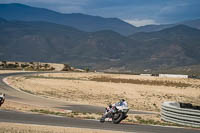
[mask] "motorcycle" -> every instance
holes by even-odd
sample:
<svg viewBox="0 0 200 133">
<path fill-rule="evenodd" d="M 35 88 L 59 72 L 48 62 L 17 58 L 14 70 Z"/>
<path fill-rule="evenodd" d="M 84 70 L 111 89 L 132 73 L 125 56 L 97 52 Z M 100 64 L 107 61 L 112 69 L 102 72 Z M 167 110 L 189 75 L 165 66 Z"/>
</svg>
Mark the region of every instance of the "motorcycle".
<svg viewBox="0 0 200 133">
<path fill-rule="evenodd" d="M 100 120 L 101 123 L 104 123 L 105 121 L 112 122 L 114 124 L 119 124 L 120 122 L 128 117 L 127 112 L 128 114 L 129 108 L 126 106 L 113 106 L 112 109 L 113 110 L 108 113 L 108 109 L 106 107 L 105 112 L 104 114 L 103 114 L 101 119 Z"/>
<path fill-rule="evenodd" d="M 0 106 L 4 103 L 5 99 L 5 94 L 1 94 L 3 95 L 0 95 Z"/>
</svg>

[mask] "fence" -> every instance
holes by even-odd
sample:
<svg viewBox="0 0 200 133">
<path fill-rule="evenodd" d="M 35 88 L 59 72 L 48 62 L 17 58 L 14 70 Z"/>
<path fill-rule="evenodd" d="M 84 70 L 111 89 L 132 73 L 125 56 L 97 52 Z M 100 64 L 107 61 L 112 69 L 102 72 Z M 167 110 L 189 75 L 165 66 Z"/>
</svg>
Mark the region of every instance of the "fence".
<svg viewBox="0 0 200 133">
<path fill-rule="evenodd" d="M 200 106 L 192 106 L 192 104 L 188 104 L 175 102 L 164 102 L 161 107 L 161 118 L 162 120 L 178 124 L 183 125 L 195 127 L 200 127 Z"/>
</svg>

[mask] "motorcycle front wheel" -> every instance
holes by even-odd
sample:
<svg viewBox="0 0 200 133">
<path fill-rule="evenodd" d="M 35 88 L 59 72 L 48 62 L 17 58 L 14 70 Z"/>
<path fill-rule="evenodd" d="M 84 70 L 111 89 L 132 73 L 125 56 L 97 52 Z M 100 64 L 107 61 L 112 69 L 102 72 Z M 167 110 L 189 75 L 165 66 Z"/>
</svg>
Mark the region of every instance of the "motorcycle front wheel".
<svg viewBox="0 0 200 133">
<path fill-rule="evenodd" d="M 106 118 L 106 116 L 102 116 L 100 120 L 101 123 L 104 123 Z"/>
<path fill-rule="evenodd" d="M 113 115 L 112 121 L 114 124 L 118 124 L 123 120 L 124 116 L 125 115 L 121 112 L 119 113 L 117 113 Z"/>
</svg>

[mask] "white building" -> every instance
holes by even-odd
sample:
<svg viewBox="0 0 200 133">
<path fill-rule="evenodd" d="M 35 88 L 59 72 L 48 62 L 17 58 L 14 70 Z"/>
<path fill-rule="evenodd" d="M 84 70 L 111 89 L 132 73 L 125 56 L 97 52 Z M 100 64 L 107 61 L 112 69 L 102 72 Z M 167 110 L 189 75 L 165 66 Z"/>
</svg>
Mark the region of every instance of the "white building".
<svg viewBox="0 0 200 133">
<path fill-rule="evenodd" d="M 142 76 L 152 76 L 152 74 L 139 74 Z"/>
<path fill-rule="evenodd" d="M 159 74 L 159 77 L 163 77 L 172 78 L 188 78 L 188 75 L 184 75 L 170 74 Z"/>
</svg>

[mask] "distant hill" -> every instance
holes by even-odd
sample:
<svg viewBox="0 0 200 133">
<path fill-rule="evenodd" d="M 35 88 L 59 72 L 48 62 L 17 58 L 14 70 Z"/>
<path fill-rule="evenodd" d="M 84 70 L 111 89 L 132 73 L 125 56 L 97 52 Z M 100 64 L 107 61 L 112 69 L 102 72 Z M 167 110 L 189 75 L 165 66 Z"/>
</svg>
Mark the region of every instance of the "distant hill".
<svg viewBox="0 0 200 133">
<path fill-rule="evenodd" d="M 148 58 L 146 58 L 146 65 L 154 67 L 166 68 L 178 66 L 183 66 L 195 64 L 199 64 L 200 62 L 200 51 L 199 53 L 200 47 L 200 30 L 195 29 L 184 25 L 177 25 L 177 26 L 170 28 L 165 29 L 160 31 L 147 33 L 137 33 L 129 37 L 140 42 L 141 46 L 142 48 L 143 46 L 143 51 Z"/>
<path fill-rule="evenodd" d="M 184 21 L 177 24 L 182 24 L 195 28 L 200 29 L 200 19 L 198 19 L 194 20 Z"/>
<path fill-rule="evenodd" d="M 86 36 L 88 35 L 83 32 L 82 32 L 71 27 L 70 27 L 54 24 L 43 22 L 28 22 L 16 21 L 10 22 L 12 21 L 6 21 L 1 19 L 0 28 L 1 28 L 0 33 L 0 56 L 1 60 L 6 59 L 20 61 L 48 61 L 52 60 L 58 56 L 57 53 L 63 53 L 65 47 L 69 48 L 73 48 L 77 41 L 78 40 L 80 40 Z"/>
<path fill-rule="evenodd" d="M 80 30 L 86 31 L 89 32 L 93 32 L 103 30 L 112 30 L 119 33 L 123 35 L 129 35 L 135 32 L 136 28 L 132 25 L 125 22 L 117 18 L 103 18 L 103 17 L 87 15 L 78 13 L 66 14 L 60 13 L 46 9 L 33 7 L 21 4 L 17 4 L 13 3 L 15 4 L 0 4 L 0 17 L 4 18 L 8 20 L 12 20 L 31 21 L 45 21 L 64 25 L 71 26 Z"/>
<path fill-rule="evenodd" d="M 4 19 L 0 19 L 0 61 L 4 60 L 11 61 L 23 61 L 27 62 L 34 61 L 62 63 L 66 63 L 76 67 L 80 67 L 84 68 L 88 67 L 92 69 L 116 71 L 135 71 L 152 70 L 169 69 L 177 67 L 196 65 L 200 65 L 200 30 L 195 29 L 184 25 L 178 25 L 174 27 L 155 32 L 144 33 L 144 32 L 134 34 L 128 37 L 120 35 L 120 34 L 110 30 L 106 30 L 88 33 L 68 26 L 45 22 L 36 22 L 14 21 L 8 21 Z"/>
<path fill-rule="evenodd" d="M 154 25 L 149 25 L 138 27 L 136 31 L 135 30 L 135 34 L 137 32 L 150 32 L 163 30 L 167 28 L 170 28 L 175 26 L 180 25 L 182 24 L 193 28 L 200 29 L 200 19 L 195 19 L 197 20 L 190 20 L 176 23 L 172 24 L 168 24 Z"/>
<path fill-rule="evenodd" d="M 95 68 L 105 68 L 110 67 L 111 64 L 116 64 L 120 63 L 120 58 L 124 57 L 128 51 L 130 51 L 133 46 L 137 47 L 137 43 L 129 38 L 122 36 L 118 33 L 111 31 L 102 31 L 91 33 L 80 31 L 71 27 L 51 23 L 43 22 L 34 22 L 12 21 L 7 21 L 1 18 L 0 23 L 0 60 L 21 61 L 25 61 L 27 62 L 32 61 L 53 62 L 66 63 L 70 63 L 74 66 L 91 66 Z"/>
</svg>

